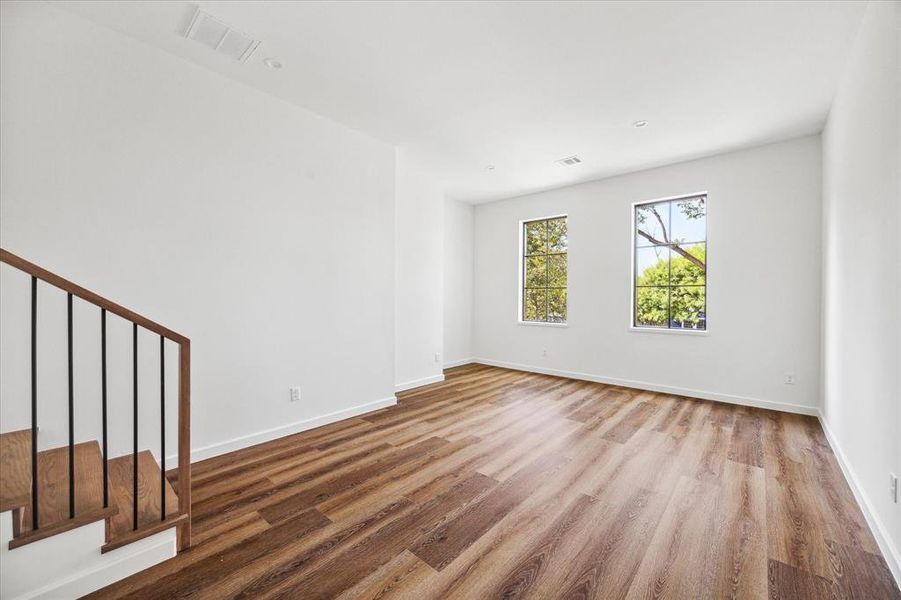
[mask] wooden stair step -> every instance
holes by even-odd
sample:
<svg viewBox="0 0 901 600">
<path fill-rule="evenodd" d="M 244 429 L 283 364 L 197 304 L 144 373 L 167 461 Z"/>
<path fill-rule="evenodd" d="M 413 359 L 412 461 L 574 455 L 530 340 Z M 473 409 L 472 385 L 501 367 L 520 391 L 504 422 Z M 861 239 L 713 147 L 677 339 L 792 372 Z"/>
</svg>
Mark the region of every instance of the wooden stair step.
<svg viewBox="0 0 901 600">
<path fill-rule="evenodd" d="M 107 552 L 174 526 L 186 519 L 188 515 L 178 512 L 178 496 L 169 482 L 165 481 L 166 512 L 165 519 L 161 519 L 160 500 L 160 467 L 150 451 L 143 451 L 138 453 L 138 524 L 135 530 L 133 519 L 133 455 L 127 455 L 109 460 L 110 493 L 118 508 L 118 512 L 108 520 L 107 541 L 101 551 Z"/>
<path fill-rule="evenodd" d="M 25 504 L 19 533 L 10 543 L 11 549 L 112 516 L 118 511 L 112 501 L 107 509 L 103 507 L 103 488 L 102 471 L 103 459 L 98 441 L 89 441 L 74 445 L 75 517 L 70 519 L 69 504 L 69 454 L 67 446 L 44 450 L 38 453 L 38 529 L 33 528 L 31 499 L 29 493 Z M 22 469 L 28 470 L 27 480 L 30 487 L 30 439 L 28 445 L 29 454 L 23 460 L 19 458 L 13 470 L 13 485 L 21 485 Z M 15 452 L 19 457 L 21 449 Z M 5 471 L 2 479 L 7 479 Z"/>
<path fill-rule="evenodd" d="M 0 512 L 23 508 L 30 502 L 31 482 L 31 429 L 27 429 L 0 434 Z"/>
</svg>

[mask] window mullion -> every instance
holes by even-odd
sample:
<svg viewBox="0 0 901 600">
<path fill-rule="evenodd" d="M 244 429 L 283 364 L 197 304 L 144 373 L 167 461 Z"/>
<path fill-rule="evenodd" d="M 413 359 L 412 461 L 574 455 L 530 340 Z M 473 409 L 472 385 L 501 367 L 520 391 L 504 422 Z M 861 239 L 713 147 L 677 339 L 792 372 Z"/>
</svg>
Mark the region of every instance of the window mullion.
<svg viewBox="0 0 901 600">
<path fill-rule="evenodd" d="M 545 281 L 544 286 L 545 308 L 544 321 L 549 323 L 549 307 L 548 296 L 549 292 L 548 288 L 549 274 L 549 220 L 545 220 L 543 224 L 545 231 L 545 249 L 544 253 L 545 263 Z"/>
<path fill-rule="evenodd" d="M 673 233 L 672 232 L 672 202 L 667 202 L 667 221 L 669 230 L 664 240 L 667 244 L 667 298 L 666 328 L 671 328 L 672 324 L 672 297 L 671 293 L 672 283 Z"/>
</svg>

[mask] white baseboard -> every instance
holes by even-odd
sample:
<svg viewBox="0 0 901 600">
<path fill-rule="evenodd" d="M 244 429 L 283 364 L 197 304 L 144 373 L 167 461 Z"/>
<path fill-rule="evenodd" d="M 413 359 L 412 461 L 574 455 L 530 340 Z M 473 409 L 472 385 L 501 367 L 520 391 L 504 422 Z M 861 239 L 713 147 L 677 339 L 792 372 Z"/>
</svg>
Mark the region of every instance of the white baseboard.
<svg viewBox="0 0 901 600">
<path fill-rule="evenodd" d="M 443 364 L 443 368 L 447 369 L 472 363 L 477 362 L 475 358 L 463 358 L 465 359 L 460 359 L 447 362 Z"/>
<path fill-rule="evenodd" d="M 397 403 L 396 397 L 387 398 L 356 406 L 275 428 L 235 438 L 219 443 L 193 449 L 191 455 L 191 462 L 195 462 L 293 434 L 391 406 Z M 167 457 L 167 464 L 177 464 L 177 455 Z"/>
<path fill-rule="evenodd" d="M 569 378 L 650 391 L 710 400 L 727 403 L 814 416 L 818 414 L 817 407 L 784 403 L 693 389 L 676 387 L 640 381 L 620 379 L 598 375 L 567 371 L 482 358 L 475 358 L 472 362 L 493 366 L 529 372 L 539 373 Z"/>
<path fill-rule="evenodd" d="M 395 392 L 400 392 L 429 384 L 441 382 L 445 379 L 443 374 L 441 374 L 405 382 L 395 385 Z"/>
<path fill-rule="evenodd" d="M 860 485 L 856 476 L 838 442 L 822 414 L 817 414 L 826 437 L 848 483 L 890 570 L 897 584 L 901 589 L 901 554 L 892 541 L 887 530 L 873 508 L 866 493 Z"/>
</svg>

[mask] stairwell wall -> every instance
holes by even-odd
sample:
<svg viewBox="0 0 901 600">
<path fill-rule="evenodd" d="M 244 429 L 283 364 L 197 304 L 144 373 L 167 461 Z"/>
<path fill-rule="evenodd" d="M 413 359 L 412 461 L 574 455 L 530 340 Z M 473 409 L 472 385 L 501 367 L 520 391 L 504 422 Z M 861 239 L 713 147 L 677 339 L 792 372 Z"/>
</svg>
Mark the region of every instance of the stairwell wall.
<svg viewBox="0 0 901 600">
<path fill-rule="evenodd" d="M 197 459 L 394 402 L 394 198 L 395 152 L 394 147 L 44 3 L 3 2 L 0 35 L 0 243 L 3 247 L 192 338 L 193 446 Z M 0 426 L 5 432 L 29 426 L 29 277 L 3 264 L 0 268 Z M 66 440 L 65 294 L 41 285 L 39 317 L 39 423 L 42 447 L 58 446 Z M 75 300 L 75 430 L 78 441 L 100 436 L 99 310 Z M 131 325 L 111 316 L 109 339 L 111 455 L 129 452 L 131 442 Z M 144 331 L 140 337 L 140 446 L 159 451 L 159 339 Z M 167 345 L 167 454 L 176 449 L 176 345 Z M 301 402 L 290 402 L 289 386 L 301 386 Z"/>
</svg>

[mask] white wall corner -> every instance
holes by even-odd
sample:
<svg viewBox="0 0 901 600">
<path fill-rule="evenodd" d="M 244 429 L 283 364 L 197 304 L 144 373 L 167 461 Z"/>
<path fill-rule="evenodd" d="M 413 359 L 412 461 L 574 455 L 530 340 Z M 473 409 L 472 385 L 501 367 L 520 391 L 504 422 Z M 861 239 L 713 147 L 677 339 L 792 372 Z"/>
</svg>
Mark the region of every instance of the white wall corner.
<svg viewBox="0 0 901 600">
<path fill-rule="evenodd" d="M 395 391 L 400 392 L 427 385 L 444 381 L 445 378 L 443 374 L 439 374 L 423 378 L 400 383 L 395 386 Z"/>
<path fill-rule="evenodd" d="M 453 360 L 444 363 L 443 367 L 446 369 L 457 367 L 478 362 L 475 358 L 471 357 Z"/>
<path fill-rule="evenodd" d="M 821 412 L 818 417 L 826 437 L 848 484 L 852 491 L 859 507 L 869 526 L 897 585 L 901 588 L 901 553 L 893 543 L 888 530 L 882 522 L 863 488 L 860 484 L 855 474 L 831 430 L 824 416 Z"/>
</svg>

